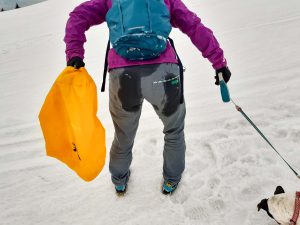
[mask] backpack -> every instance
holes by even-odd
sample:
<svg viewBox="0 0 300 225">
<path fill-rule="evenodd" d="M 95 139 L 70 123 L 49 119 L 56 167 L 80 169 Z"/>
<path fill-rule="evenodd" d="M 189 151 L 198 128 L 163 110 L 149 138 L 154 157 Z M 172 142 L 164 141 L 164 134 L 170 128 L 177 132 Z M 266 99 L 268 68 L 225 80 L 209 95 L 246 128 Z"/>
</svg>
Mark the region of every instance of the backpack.
<svg viewBox="0 0 300 225">
<path fill-rule="evenodd" d="M 180 103 L 184 103 L 183 88 L 183 77 L 184 69 L 181 61 L 176 51 L 173 40 L 169 37 L 172 27 L 170 20 L 170 12 L 165 4 L 164 0 L 112 0 L 112 6 L 106 14 L 106 20 L 109 30 L 109 39 L 106 50 L 103 75 L 103 79 L 101 88 L 101 92 L 105 92 L 105 84 L 108 65 L 108 55 L 110 48 L 110 42 L 116 53 L 129 60 L 145 60 L 158 57 L 166 48 L 168 41 L 169 41 L 175 52 L 177 57 L 180 70 L 181 88 L 181 98 Z"/>
<path fill-rule="evenodd" d="M 106 20 L 109 30 L 109 36 L 112 46 L 117 53 L 128 60 L 145 60 L 158 57 L 165 49 L 167 44 L 167 40 L 171 31 L 170 16 L 169 11 L 163 0 L 112 0 L 112 6 L 106 15 Z"/>
</svg>

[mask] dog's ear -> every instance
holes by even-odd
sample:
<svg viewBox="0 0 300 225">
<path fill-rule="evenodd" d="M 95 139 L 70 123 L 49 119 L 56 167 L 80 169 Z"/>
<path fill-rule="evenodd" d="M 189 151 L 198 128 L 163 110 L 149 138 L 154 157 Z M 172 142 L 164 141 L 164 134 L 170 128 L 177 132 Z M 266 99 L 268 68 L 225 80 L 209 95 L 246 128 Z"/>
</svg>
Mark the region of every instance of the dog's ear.
<svg viewBox="0 0 300 225">
<path fill-rule="evenodd" d="M 277 186 L 276 191 L 275 189 L 274 195 L 285 193 L 284 189 L 280 186 Z"/>
<path fill-rule="evenodd" d="M 269 211 L 268 206 L 268 202 L 267 204 L 268 200 L 269 199 L 265 199 L 261 200 L 261 201 L 257 206 L 259 212 L 261 208 L 262 209 L 263 209 L 268 212 Z"/>
</svg>

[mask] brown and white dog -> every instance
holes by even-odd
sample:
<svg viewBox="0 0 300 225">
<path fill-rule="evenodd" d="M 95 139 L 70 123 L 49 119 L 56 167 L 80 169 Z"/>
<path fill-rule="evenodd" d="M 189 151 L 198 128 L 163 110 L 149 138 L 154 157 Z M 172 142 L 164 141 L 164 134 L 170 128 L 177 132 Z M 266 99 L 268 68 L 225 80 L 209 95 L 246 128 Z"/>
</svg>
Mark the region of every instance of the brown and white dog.
<svg viewBox="0 0 300 225">
<path fill-rule="evenodd" d="M 259 211 L 260 209 L 264 209 L 270 217 L 274 219 L 278 224 L 285 225 L 300 225 L 300 219 L 299 217 L 298 221 L 294 221 L 297 223 L 292 223 L 291 220 L 294 216 L 295 206 L 295 194 L 289 194 L 285 193 L 283 188 L 280 186 L 278 186 L 275 191 L 274 196 L 268 199 L 263 199 L 257 206 Z"/>
</svg>

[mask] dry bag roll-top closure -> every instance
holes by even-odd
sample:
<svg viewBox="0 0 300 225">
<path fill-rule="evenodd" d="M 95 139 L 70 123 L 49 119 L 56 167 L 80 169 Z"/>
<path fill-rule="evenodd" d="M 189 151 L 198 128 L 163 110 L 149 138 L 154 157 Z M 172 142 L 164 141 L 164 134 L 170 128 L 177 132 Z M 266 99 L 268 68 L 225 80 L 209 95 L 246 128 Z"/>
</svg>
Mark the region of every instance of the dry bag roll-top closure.
<svg viewBox="0 0 300 225">
<path fill-rule="evenodd" d="M 164 2 L 164 0 L 112 0 L 112 6 L 106 16 L 106 21 L 108 25 L 110 33 L 109 35 L 112 46 L 117 53 L 128 60 L 145 60 L 158 57 L 166 48 L 168 38 L 171 31 L 170 16 L 169 11 Z"/>
</svg>

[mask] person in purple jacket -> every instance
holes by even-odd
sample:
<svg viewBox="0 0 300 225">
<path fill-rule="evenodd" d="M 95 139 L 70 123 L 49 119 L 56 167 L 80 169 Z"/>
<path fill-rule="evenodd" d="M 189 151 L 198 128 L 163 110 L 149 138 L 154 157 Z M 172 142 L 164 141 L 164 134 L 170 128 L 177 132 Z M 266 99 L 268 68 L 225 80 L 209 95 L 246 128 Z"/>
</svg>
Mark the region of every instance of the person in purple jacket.
<svg viewBox="0 0 300 225">
<path fill-rule="evenodd" d="M 151 59 L 130 61 L 117 54 L 113 48 L 109 50 L 108 57 L 109 77 L 109 106 L 115 129 L 115 135 L 110 152 L 110 160 L 109 169 L 117 193 L 125 193 L 130 173 L 130 166 L 132 159 L 132 149 L 141 114 L 142 104 L 144 99 L 151 103 L 154 109 L 164 126 L 163 132 L 165 141 L 163 155 L 164 159 L 163 166 L 163 181 L 162 190 L 164 194 L 172 193 L 177 187 L 185 167 L 185 152 L 184 123 L 186 111 L 185 104 L 181 99 L 181 89 L 180 70 L 175 51 L 168 42 L 166 48 L 158 57 Z M 173 28 L 178 28 L 189 36 L 193 44 L 197 47 L 204 57 L 208 58 L 216 72 L 215 84 L 219 86 L 219 79 L 217 74 L 222 73 L 225 83 L 229 81 L 231 75 L 224 54 L 211 30 L 204 26 L 198 16 L 187 8 L 181 0 L 163 0 L 170 13 L 170 22 Z M 92 26 L 100 24 L 106 20 L 106 14 L 112 6 L 112 0 L 93 0 L 82 3 L 70 13 L 70 17 L 67 23 L 65 36 L 67 65 L 76 68 L 84 67 L 84 45 L 86 41 L 85 32 Z"/>
</svg>

